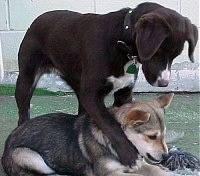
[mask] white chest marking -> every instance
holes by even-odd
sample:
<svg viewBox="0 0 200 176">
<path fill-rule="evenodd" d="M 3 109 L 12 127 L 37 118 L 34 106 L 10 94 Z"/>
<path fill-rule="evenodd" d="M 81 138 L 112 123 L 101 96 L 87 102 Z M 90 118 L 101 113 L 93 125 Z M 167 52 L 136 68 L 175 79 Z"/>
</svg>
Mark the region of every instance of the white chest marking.
<svg viewBox="0 0 200 176">
<path fill-rule="evenodd" d="M 161 72 L 161 79 L 168 81 L 169 81 L 170 76 L 170 72 L 168 66 L 168 64 L 165 70 Z"/>
<path fill-rule="evenodd" d="M 169 82 L 170 77 L 170 73 L 169 66 L 167 63 L 166 69 L 160 72 L 160 75 L 158 76 L 156 82 L 152 85 L 154 86 L 158 86 L 158 82 L 159 80 L 163 80 Z"/>
<path fill-rule="evenodd" d="M 129 61 L 124 67 L 124 75 L 117 78 L 113 76 L 111 76 L 107 78 L 108 80 L 108 81 L 112 82 L 113 86 L 113 90 L 110 92 L 113 93 L 119 90 L 120 89 L 121 89 L 128 86 L 132 83 L 134 83 L 135 79 L 135 78 L 134 74 L 132 74 L 126 73 L 127 68 L 132 64 L 132 61 Z"/>
</svg>

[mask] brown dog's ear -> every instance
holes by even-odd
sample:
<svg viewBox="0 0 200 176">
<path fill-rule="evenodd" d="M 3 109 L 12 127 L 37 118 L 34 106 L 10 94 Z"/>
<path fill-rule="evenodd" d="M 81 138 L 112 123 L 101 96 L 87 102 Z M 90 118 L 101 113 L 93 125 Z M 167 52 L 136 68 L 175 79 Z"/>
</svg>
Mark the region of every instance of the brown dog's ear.
<svg viewBox="0 0 200 176">
<path fill-rule="evenodd" d="M 135 125 L 139 123 L 143 123 L 149 121 L 150 115 L 150 113 L 143 111 L 139 109 L 133 109 L 129 111 L 125 116 L 123 124 L 125 126 L 131 125 Z"/>
<path fill-rule="evenodd" d="M 195 46 L 196 46 L 198 39 L 198 30 L 196 26 L 192 24 L 191 24 L 190 20 L 186 18 L 185 22 L 186 28 L 186 32 L 185 30 L 186 34 L 185 33 L 186 37 L 187 42 L 188 40 L 189 46 L 188 51 L 188 55 L 190 59 L 190 61 L 194 63 L 194 57 L 193 55 Z"/>
<path fill-rule="evenodd" d="M 142 62 L 143 61 L 150 59 L 156 52 L 164 40 L 168 35 L 170 31 L 170 28 L 167 22 L 161 17 L 156 14 L 152 13 L 148 13 L 148 14 L 143 15 L 138 21 L 135 26 L 136 38 L 136 44 L 139 56 Z"/>
<path fill-rule="evenodd" d="M 161 96 L 159 96 L 155 101 L 160 105 L 158 106 L 165 109 L 171 104 L 172 98 L 173 100 L 174 93 L 168 93 L 170 94 L 165 94 Z"/>
</svg>

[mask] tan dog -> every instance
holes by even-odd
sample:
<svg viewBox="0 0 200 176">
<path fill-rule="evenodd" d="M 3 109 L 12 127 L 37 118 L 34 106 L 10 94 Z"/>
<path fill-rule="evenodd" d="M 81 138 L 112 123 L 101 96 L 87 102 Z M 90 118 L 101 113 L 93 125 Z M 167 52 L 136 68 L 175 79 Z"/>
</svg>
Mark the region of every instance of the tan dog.
<svg viewBox="0 0 200 176">
<path fill-rule="evenodd" d="M 112 110 L 116 118 L 121 125 L 126 135 L 133 145 L 135 145 L 138 150 L 139 154 L 144 157 L 152 163 L 160 163 L 163 154 L 168 152 L 167 146 L 165 142 L 165 137 L 166 129 L 164 121 L 164 111 L 170 104 L 174 94 L 167 94 L 157 98 L 156 100 L 149 102 L 141 102 L 126 104 L 119 108 L 113 109 Z M 155 176 L 153 175 L 162 176 L 167 175 L 167 173 L 156 166 L 149 165 L 143 161 L 137 161 L 138 170 L 133 172 L 136 173 L 141 174 L 145 176 Z M 117 175 L 122 176 L 123 174 L 119 174 Z M 117 174 L 114 172 L 113 176 Z"/>
<path fill-rule="evenodd" d="M 163 176 L 167 174 L 158 167 L 150 165 L 144 162 L 143 158 L 145 158 L 152 163 L 159 163 L 162 159 L 162 155 L 168 151 L 165 141 L 165 135 L 166 129 L 164 121 L 164 110 L 171 102 L 173 94 L 167 94 L 149 102 L 140 102 L 128 103 L 120 107 L 111 108 L 110 111 L 114 116 L 121 126 L 122 129 L 129 140 L 138 150 L 138 158 L 134 167 L 129 167 L 122 165 L 117 154 L 107 136 L 101 131 L 93 120 L 88 115 L 78 116 L 60 113 L 48 114 L 35 118 L 34 118 L 15 129 L 10 135 L 6 141 L 5 147 L 2 159 L 2 164 L 6 173 L 10 176 L 20 176 L 24 175 L 29 176 L 35 176 L 40 174 L 45 175 L 62 175 L 85 176 L 136 176 L 140 175 L 147 176 Z"/>
</svg>

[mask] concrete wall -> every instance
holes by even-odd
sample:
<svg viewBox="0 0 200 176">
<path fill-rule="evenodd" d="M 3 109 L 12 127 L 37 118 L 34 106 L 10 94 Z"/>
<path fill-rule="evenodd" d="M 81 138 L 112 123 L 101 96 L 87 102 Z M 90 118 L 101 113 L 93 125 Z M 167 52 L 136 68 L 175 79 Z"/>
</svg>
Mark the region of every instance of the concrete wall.
<svg viewBox="0 0 200 176">
<path fill-rule="evenodd" d="M 127 7 L 131 7 L 133 8 L 140 3 L 145 1 L 141 0 L 81 0 L 77 1 L 69 0 L 0 0 L 0 40 L 2 48 L 2 53 L 0 52 L 0 64 L 1 62 L 1 56 L 3 60 L 4 76 L 3 83 L 10 84 L 15 84 L 18 72 L 17 55 L 20 43 L 28 27 L 37 16 L 46 11 L 57 9 L 66 9 L 85 13 L 89 12 L 96 13 L 105 13 Z M 172 72 L 170 85 L 166 88 L 156 88 L 149 85 L 140 71 L 139 79 L 136 85 L 135 91 L 171 91 L 169 90 L 178 91 L 200 91 L 200 85 L 199 77 L 200 79 L 199 68 L 199 44 L 195 51 L 195 57 L 196 63 L 194 64 L 190 63 L 187 54 L 188 47 L 186 43 L 184 51 L 175 61 L 172 67 Z M 185 16 L 186 16 L 195 24 L 199 27 L 199 0 L 153 0 L 150 2 L 156 2 L 173 9 Z M 38 85 L 41 87 L 47 87 L 54 90 L 66 90 L 67 88 L 65 84 L 55 75 L 44 75 Z"/>
<path fill-rule="evenodd" d="M 1 46 L 1 41 L 0 44 L 0 84 L 3 79 L 4 74 L 3 65 L 2 51 Z"/>
</svg>

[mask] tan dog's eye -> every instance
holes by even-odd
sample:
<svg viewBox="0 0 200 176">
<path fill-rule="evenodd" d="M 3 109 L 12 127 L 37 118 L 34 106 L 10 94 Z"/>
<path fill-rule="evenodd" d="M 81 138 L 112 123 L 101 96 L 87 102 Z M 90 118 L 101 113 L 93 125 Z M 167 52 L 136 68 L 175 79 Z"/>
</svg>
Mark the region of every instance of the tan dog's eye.
<svg viewBox="0 0 200 176">
<path fill-rule="evenodd" d="M 148 135 L 148 138 L 152 140 L 156 140 L 157 139 L 157 135 Z"/>
</svg>

